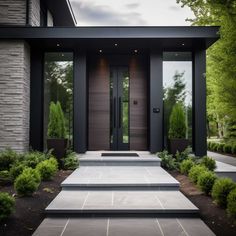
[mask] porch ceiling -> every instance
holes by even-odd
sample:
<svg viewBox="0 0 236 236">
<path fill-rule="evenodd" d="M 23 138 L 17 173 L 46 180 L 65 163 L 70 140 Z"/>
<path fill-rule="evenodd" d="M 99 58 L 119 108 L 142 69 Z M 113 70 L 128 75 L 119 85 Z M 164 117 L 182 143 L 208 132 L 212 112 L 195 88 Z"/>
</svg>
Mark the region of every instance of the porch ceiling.
<svg viewBox="0 0 236 236">
<path fill-rule="evenodd" d="M 97 50 L 100 48 L 109 51 L 118 51 L 130 49 L 143 49 L 143 50 L 155 48 L 169 49 L 190 50 L 201 43 L 202 47 L 207 48 L 219 39 L 219 27 L 185 27 L 178 26 L 180 27 L 70 27 L 49 27 L 45 28 L 41 27 L 0 27 L 0 40 L 5 39 L 26 39 L 31 45 L 35 45 L 46 48 L 61 48 L 66 49 L 81 48 L 89 50 Z"/>
</svg>

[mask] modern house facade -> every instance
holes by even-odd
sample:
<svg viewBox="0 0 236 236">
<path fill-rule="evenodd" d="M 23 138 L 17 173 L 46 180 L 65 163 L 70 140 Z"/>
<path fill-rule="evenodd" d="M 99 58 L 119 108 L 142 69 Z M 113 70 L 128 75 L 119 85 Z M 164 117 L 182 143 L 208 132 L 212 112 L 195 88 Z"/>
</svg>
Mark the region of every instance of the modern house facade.
<svg viewBox="0 0 236 236">
<path fill-rule="evenodd" d="M 9 147 L 22 152 L 27 151 L 31 147 L 37 150 L 44 150 L 46 146 L 49 106 L 51 101 L 60 102 L 66 118 L 67 136 L 73 149 L 80 154 L 88 150 L 148 150 L 153 153 L 162 150 L 166 147 L 171 109 L 176 102 L 183 102 L 186 113 L 186 137 L 189 141 L 195 154 L 201 156 L 206 155 L 206 50 L 219 38 L 218 27 L 76 27 L 76 22 L 69 1 L 59 0 L 56 5 L 53 0 L 20 0 L 16 1 L 8 0 L 0 0 L 0 124 L 0 149 Z"/>
</svg>

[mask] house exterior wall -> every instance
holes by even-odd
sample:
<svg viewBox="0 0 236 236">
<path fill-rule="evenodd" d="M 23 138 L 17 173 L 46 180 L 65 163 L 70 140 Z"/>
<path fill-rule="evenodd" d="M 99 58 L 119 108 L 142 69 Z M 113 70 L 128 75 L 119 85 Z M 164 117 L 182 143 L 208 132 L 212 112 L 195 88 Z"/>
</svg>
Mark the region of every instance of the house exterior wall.
<svg viewBox="0 0 236 236">
<path fill-rule="evenodd" d="M 34 26 L 40 26 L 40 0 L 30 0 L 29 3 L 29 25 Z"/>
<path fill-rule="evenodd" d="M 0 0 L 0 25 L 22 25 L 22 26 L 26 24 L 26 0 Z"/>
<path fill-rule="evenodd" d="M 30 47 L 23 41 L 1 41 L 0 44 L 0 110 L 0 150 L 9 147 L 17 151 L 23 152 L 29 149 L 29 128 L 30 84 Z"/>
</svg>

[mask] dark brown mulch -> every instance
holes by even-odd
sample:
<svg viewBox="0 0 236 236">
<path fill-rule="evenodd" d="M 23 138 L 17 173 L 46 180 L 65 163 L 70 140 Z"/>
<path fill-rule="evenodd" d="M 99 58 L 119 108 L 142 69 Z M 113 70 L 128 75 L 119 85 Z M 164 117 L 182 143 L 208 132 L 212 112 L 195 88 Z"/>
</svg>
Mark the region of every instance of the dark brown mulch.
<svg viewBox="0 0 236 236">
<path fill-rule="evenodd" d="M 32 234 L 42 221 L 45 217 L 44 210 L 47 206 L 55 197 L 60 191 L 60 184 L 72 171 L 59 171 L 53 179 L 54 180 L 42 182 L 37 192 L 31 197 L 16 197 L 16 205 L 14 213 L 10 217 L 4 221 L 0 223 L 0 236 L 27 236 Z M 15 194 L 14 188 L 11 184 L 10 186 L 0 186 L 0 191 L 7 192 L 11 194 L 11 195 Z"/>
<path fill-rule="evenodd" d="M 222 236 L 231 236 L 236 235 L 236 220 L 235 220 L 231 218 L 227 215 L 226 210 L 221 208 L 214 203 L 212 198 L 199 191 L 195 184 L 191 183 L 188 177 L 179 173 L 180 172 L 174 171 L 170 171 L 170 174 L 177 179 L 180 183 L 180 189 L 183 194 L 196 206 L 200 209 L 200 217 L 216 235 Z"/>
</svg>

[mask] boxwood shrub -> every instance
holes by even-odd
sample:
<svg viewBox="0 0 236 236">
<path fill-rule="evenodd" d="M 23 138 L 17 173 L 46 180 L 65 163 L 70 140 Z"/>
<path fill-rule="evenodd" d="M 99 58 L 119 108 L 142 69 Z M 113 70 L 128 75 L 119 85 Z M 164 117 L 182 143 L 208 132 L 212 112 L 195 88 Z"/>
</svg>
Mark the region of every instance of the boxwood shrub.
<svg viewBox="0 0 236 236">
<path fill-rule="evenodd" d="M 215 181 L 217 178 L 215 174 L 211 171 L 204 171 L 201 173 L 200 174 L 198 178 L 197 184 L 200 189 L 206 194 L 208 195 L 211 191 Z"/>
<path fill-rule="evenodd" d="M 25 164 L 21 163 L 15 163 L 10 169 L 10 175 L 13 179 L 14 180 L 20 175 L 27 166 Z"/>
<path fill-rule="evenodd" d="M 199 175 L 204 172 L 208 170 L 207 169 L 205 166 L 199 165 L 195 165 L 190 169 L 189 174 L 190 175 L 188 175 L 190 179 L 193 183 L 197 183 Z"/>
<path fill-rule="evenodd" d="M 8 148 L 9 149 L 3 150 L 5 151 L 0 152 L 0 171 L 5 170 L 9 170 L 12 165 L 18 160 L 18 154 L 14 151 L 13 150 Z"/>
<path fill-rule="evenodd" d="M 219 178 L 221 179 L 217 179 L 214 184 L 212 190 L 212 196 L 213 198 L 219 206 L 226 207 L 227 205 L 227 199 L 228 195 L 232 190 L 236 188 L 236 184 L 234 183 L 232 179 L 228 178 Z"/>
<path fill-rule="evenodd" d="M 23 171 L 16 179 L 14 183 L 15 190 L 16 190 L 19 195 L 25 196 L 29 196 L 31 195 L 38 189 L 41 179 L 39 174 L 38 171 L 31 168 L 27 168 L 23 170 Z"/>
<path fill-rule="evenodd" d="M 49 158 L 51 159 L 40 162 L 36 167 L 37 172 L 38 171 L 40 175 L 42 180 L 49 180 L 54 176 L 57 171 L 58 167 L 56 160 L 54 161 L 53 159 L 55 158 Z"/>
<path fill-rule="evenodd" d="M 201 165 L 203 165 L 208 169 L 211 171 L 215 170 L 216 166 L 216 162 L 213 158 L 206 156 L 204 156 L 201 161 Z"/>
<path fill-rule="evenodd" d="M 188 174 L 190 170 L 194 165 L 194 164 L 193 160 L 189 159 L 187 159 L 183 161 L 180 165 L 180 172 L 183 174 Z"/>
<path fill-rule="evenodd" d="M 232 190 L 229 194 L 227 198 L 227 211 L 229 214 L 230 215 L 235 218 L 236 218 L 236 188 Z"/>
<path fill-rule="evenodd" d="M 68 170 L 72 170 L 76 169 L 79 165 L 79 160 L 77 156 L 76 157 L 76 153 L 72 152 L 70 152 L 70 154 L 69 152 L 64 160 L 63 158 L 63 169 Z"/>
<path fill-rule="evenodd" d="M 6 218 L 13 212 L 15 204 L 15 199 L 7 193 L 3 192 L 0 192 L 0 221 Z"/>
</svg>

